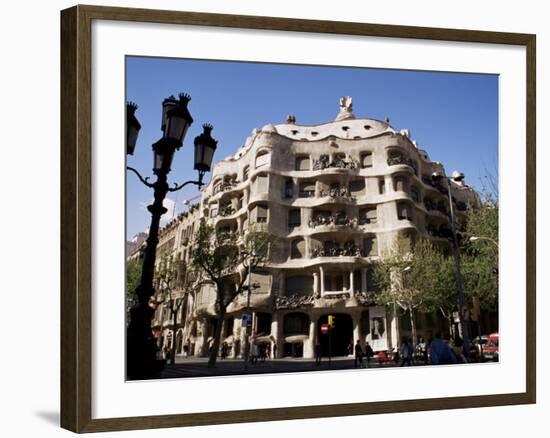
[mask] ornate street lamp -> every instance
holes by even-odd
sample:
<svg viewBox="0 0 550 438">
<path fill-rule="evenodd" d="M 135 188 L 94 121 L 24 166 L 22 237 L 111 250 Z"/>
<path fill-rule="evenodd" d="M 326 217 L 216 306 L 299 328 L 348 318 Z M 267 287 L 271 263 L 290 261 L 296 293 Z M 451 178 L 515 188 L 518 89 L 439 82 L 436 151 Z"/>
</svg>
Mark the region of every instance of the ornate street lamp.
<svg viewBox="0 0 550 438">
<path fill-rule="evenodd" d="M 151 378 L 158 370 L 155 353 L 156 353 L 155 341 L 151 332 L 151 319 L 154 309 L 148 304 L 154 293 L 153 283 L 156 252 L 161 216 L 168 211 L 162 204 L 168 192 L 174 192 L 189 184 L 193 184 L 202 187 L 204 174 L 210 170 L 211 162 L 218 142 L 211 137 L 212 125 L 205 125 L 204 132 L 195 139 L 195 168 L 198 172 L 198 179 L 185 182 L 170 188 L 167 180 L 175 152 L 181 148 L 189 126 L 193 123 L 193 119 L 187 107 L 191 96 L 181 93 L 178 100 L 173 95 L 163 101 L 161 128 L 163 132 L 162 138 L 153 144 L 153 172 L 157 177 L 154 183 L 149 183 L 149 177 L 145 178 L 134 168 L 127 165 L 127 169 L 135 173 L 141 182 L 154 191 L 154 201 L 147 208 L 151 214 L 151 220 L 144 258 L 140 283 L 136 290 L 138 302 L 131 311 L 130 323 L 128 327 L 127 348 L 127 373 L 129 380 Z M 129 119 L 126 123 L 135 127 L 139 125 L 134 113 L 137 105 L 127 106 L 134 109 L 128 112 Z M 132 148 L 128 147 L 126 152 L 133 153 L 139 129 L 132 131 Z M 130 130 L 128 130 L 127 144 L 130 145 Z M 203 154 L 197 158 L 197 152 Z"/>
<path fill-rule="evenodd" d="M 218 142 L 211 137 L 212 125 L 208 124 L 203 124 L 203 133 L 195 138 L 194 145 L 195 149 L 194 153 L 195 158 L 194 163 L 194 169 L 199 172 L 199 177 L 210 171 L 213 158 Z"/>
<path fill-rule="evenodd" d="M 444 180 L 446 181 L 451 223 L 452 237 L 452 246 L 455 265 L 455 271 L 459 296 L 459 316 L 463 339 L 463 350 L 467 359 L 469 356 L 469 337 L 468 326 L 464 320 L 465 298 L 463 280 L 461 271 L 458 239 L 456 229 L 452 195 L 451 190 L 451 180 L 458 182 L 462 181 L 464 178 L 464 174 L 458 172 L 454 172 L 452 178 L 449 177 L 439 172 L 434 172 L 432 175 L 432 180 L 436 183 Z"/>
<path fill-rule="evenodd" d="M 141 126 L 135 115 L 135 111 L 136 111 L 138 107 L 135 103 L 129 102 L 127 104 L 127 155 L 133 155 L 135 148 L 138 136 Z"/>
</svg>

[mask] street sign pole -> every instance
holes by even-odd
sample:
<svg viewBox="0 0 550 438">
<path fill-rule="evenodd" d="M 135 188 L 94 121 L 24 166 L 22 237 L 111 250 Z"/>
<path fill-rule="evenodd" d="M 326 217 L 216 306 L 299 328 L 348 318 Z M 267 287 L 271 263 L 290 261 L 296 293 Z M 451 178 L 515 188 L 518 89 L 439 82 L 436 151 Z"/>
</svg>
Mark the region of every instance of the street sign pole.
<svg viewBox="0 0 550 438">
<path fill-rule="evenodd" d="M 329 341 L 329 354 L 328 363 L 328 367 L 331 368 L 331 364 L 332 348 L 332 329 L 333 328 L 329 327 L 329 333 L 328 331 Z"/>
</svg>

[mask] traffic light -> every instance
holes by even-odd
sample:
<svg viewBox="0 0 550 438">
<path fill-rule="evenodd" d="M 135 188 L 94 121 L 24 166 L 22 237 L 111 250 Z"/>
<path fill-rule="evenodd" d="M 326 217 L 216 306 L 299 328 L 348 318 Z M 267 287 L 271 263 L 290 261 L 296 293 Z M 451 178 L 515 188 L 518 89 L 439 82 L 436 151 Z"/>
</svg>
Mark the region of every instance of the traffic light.
<svg viewBox="0 0 550 438">
<path fill-rule="evenodd" d="M 328 315 L 328 325 L 330 329 L 334 328 L 335 326 L 335 316 L 333 315 Z"/>
</svg>

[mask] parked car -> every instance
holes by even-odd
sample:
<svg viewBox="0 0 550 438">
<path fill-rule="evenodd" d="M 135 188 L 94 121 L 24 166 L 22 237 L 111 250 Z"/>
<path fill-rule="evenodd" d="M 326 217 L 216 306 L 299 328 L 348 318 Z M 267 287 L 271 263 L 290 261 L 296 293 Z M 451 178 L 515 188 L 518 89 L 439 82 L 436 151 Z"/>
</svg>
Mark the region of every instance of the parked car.
<svg viewBox="0 0 550 438">
<path fill-rule="evenodd" d="M 487 343 L 482 347 L 484 359 L 489 360 L 498 361 L 499 357 L 499 333 L 494 333 L 489 335 Z"/>
<path fill-rule="evenodd" d="M 373 360 L 377 361 L 381 365 L 389 364 L 395 361 L 396 357 L 395 356 L 395 352 L 394 352 L 390 350 L 386 350 L 388 351 L 383 351 L 375 352 L 374 357 L 373 355 Z"/>
</svg>

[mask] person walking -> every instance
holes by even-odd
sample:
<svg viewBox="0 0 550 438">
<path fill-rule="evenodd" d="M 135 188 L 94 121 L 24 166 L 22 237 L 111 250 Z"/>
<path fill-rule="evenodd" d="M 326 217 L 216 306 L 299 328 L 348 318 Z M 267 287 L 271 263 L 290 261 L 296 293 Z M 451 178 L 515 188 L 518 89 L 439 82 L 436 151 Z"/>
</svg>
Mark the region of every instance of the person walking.
<svg viewBox="0 0 550 438">
<path fill-rule="evenodd" d="M 434 338 L 431 342 L 429 347 L 430 355 L 430 361 L 432 365 L 440 365 L 451 364 L 456 363 L 456 359 L 450 347 L 446 342 L 441 339 L 441 333 L 439 332 L 435 334 Z"/>
<path fill-rule="evenodd" d="M 413 354 L 414 350 L 413 349 L 412 340 L 408 337 L 403 343 L 400 350 L 401 362 L 400 366 L 404 366 L 405 362 L 407 363 L 407 366 L 412 366 L 413 362 Z"/>
<path fill-rule="evenodd" d="M 363 359 L 364 353 L 360 343 L 360 340 L 357 340 L 355 346 L 355 357 L 354 364 L 355 368 L 361 367 L 360 368 L 364 367 L 363 366 Z"/>
<path fill-rule="evenodd" d="M 315 347 L 315 352 L 316 366 L 320 366 L 322 357 L 321 354 L 321 345 L 319 341 L 317 341 Z"/>
<path fill-rule="evenodd" d="M 258 346 L 255 341 L 252 345 L 252 363 L 257 365 L 259 353 L 259 349 Z"/>
<path fill-rule="evenodd" d="M 372 358 L 374 356 L 374 352 L 372 348 L 368 342 L 367 341 L 365 348 L 365 358 L 366 366 L 368 369 L 370 358 Z"/>
</svg>

